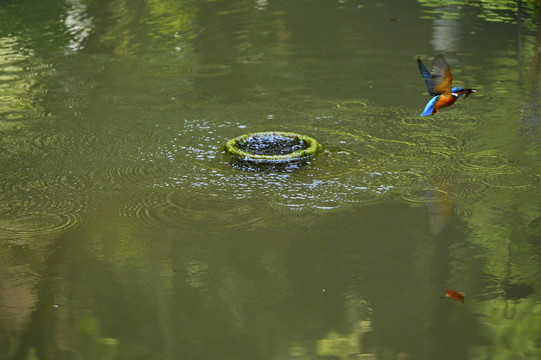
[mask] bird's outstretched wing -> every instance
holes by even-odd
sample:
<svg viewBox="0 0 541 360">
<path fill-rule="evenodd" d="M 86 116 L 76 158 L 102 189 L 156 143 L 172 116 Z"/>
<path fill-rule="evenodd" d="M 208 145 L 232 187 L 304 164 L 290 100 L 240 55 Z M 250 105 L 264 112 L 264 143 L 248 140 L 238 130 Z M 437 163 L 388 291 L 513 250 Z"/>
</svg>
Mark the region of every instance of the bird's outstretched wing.
<svg viewBox="0 0 541 360">
<path fill-rule="evenodd" d="M 429 92 L 432 92 L 436 94 L 450 94 L 453 77 L 448 64 L 443 55 L 439 55 L 434 58 L 432 63 L 431 76 L 429 87 Z"/>
<path fill-rule="evenodd" d="M 434 111 L 434 107 L 436 104 L 440 96 L 438 95 L 437 95 L 430 100 L 425 107 L 421 115 L 422 116 L 432 115 L 433 111 Z"/>
<path fill-rule="evenodd" d="M 432 96 L 451 93 L 451 86 L 453 77 L 448 64 L 442 55 L 437 55 L 432 62 L 432 68 L 430 72 L 428 70 L 421 61 L 419 56 L 417 60 L 420 73 L 425 80 L 429 95 Z"/>
<path fill-rule="evenodd" d="M 421 61 L 420 57 L 417 58 L 417 59 L 419 70 L 421 75 L 424 79 L 428 90 L 429 91 L 429 95 L 433 96 L 437 94 L 434 94 L 430 93 L 430 89 L 431 73 Z"/>
</svg>

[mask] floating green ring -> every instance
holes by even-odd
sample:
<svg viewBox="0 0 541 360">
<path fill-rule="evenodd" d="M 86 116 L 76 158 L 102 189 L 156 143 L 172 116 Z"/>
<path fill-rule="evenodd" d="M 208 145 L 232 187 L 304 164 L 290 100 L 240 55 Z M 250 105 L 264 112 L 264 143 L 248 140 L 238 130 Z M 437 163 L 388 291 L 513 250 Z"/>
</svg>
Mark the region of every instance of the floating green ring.
<svg viewBox="0 0 541 360">
<path fill-rule="evenodd" d="M 270 131 L 268 132 L 259 132 L 242 135 L 228 141 L 225 146 L 225 150 L 239 159 L 244 161 L 264 163 L 281 163 L 304 159 L 316 155 L 322 148 L 320 144 L 314 139 L 308 136 L 289 132 Z M 272 136 L 284 137 L 305 142 L 308 146 L 305 148 L 287 154 L 277 155 L 270 155 L 254 154 L 240 149 L 238 145 L 251 139 L 259 137 L 274 137 Z"/>
</svg>

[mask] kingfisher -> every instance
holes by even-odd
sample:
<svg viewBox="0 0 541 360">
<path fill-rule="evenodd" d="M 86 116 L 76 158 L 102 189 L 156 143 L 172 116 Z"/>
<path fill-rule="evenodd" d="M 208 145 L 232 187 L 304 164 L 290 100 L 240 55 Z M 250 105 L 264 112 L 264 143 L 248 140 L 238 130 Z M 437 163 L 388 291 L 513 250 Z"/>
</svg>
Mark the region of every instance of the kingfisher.
<svg viewBox="0 0 541 360">
<path fill-rule="evenodd" d="M 452 83 L 453 77 L 448 64 L 444 57 L 440 54 L 433 59 L 432 64 L 432 69 L 430 72 L 421 61 L 419 56 L 417 60 L 420 73 L 425 80 L 429 95 L 433 97 L 427 104 L 421 116 L 436 114 L 440 108 L 451 106 L 462 94 L 466 98 L 477 90 L 473 89 L 468 89 L 460 87 L 451 87 Z"/>
</svg>

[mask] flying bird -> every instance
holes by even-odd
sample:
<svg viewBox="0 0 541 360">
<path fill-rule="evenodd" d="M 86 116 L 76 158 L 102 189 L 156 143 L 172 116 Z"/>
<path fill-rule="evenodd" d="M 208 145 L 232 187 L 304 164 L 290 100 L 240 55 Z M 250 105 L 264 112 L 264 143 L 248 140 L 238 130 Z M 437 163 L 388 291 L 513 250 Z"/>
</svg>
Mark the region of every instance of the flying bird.
<svg viewBox="0 0 541 360">
<path fill-rule="evenodd" d="M 421 61 L 419 56 L 417 60 L 420 73 L 424 79 L 427 87 L 429 95 L 433 97 L 427 104 L 421 116 L 436 114 L 439 109 L 450 106 L 462 95 L 466 98 L 477 90 L 473 89 L 468 89 L 460 87 L 452 87 L 453 76 L 451 72 L 448 64 L 443 55 L 438 55 L 433 59 L 431 72 L 429 71 Z"/>
</svg>

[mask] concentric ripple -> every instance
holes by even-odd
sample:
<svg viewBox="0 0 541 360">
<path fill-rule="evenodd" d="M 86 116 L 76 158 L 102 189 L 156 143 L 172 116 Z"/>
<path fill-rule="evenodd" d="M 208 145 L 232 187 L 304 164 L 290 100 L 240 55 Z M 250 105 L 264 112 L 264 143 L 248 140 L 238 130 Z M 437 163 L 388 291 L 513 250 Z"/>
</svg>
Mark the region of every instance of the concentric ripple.
<svg viewBox="0 0 541 360">
<path fill-rule="evenodd" d="M 193 196 L 193 194 L 160 192 L 145 197 L 141 200 L 127 206 L 123 214 L 129 217 L 133 216 L 142 223 L 153 228 L 164 226 L 178 228 L 197 228 L 197 224 L 203 224 L 213 223 L 216 229 L 224 229 L 257 223 L 269 215 L 263 212 L 259 212 L 249 206 L 244 206 L 237 201 L 224 199 L 215 197 Z"/>
<path fill-rule="evenodd" d="M 288 115 L 276 114 L 277 117 L 289 117 L 296 113 L 307 118 L 295 127 L 295 131 L 313 137 L 323 145 L 325 151 L 313 159 L 305 166 L 284 171 L 276 169 L 260 173 L 248 173 L 230 166 L 227 154 L 223 153 L 223 146 L 227 140 L 251 131 L 242 126 L 242 122 L 219 122 L 211 120 L 184 120 L 183 126 L 167 140 L 161 142 L 156 152 L 142 154 L 140 160 L 153 161 L 160 159 L 170 159 L 169 176 L 152 184 L 153 188 L 189 192 L 194 196 L 222 198 L 226 201 L 245 199 L 263 199 L 274 206 L 296 209 L 330 209 L 357 204 L 373 204 L 383 201 L 393 194 L 412 204 L 423 204 L 440 201 L 462 201 L 477 197 L 488 186 L 479 181 L 470 182 L 472 175 L 470 171 L 459 171 L 463 164 L 450 168 L 448 164 L 460 156 L 460 150 L 465 146 L 465 140 L 448 129 L 443 131 L 437 127 L 429 125 L 421 129 L 398 121 L 409 113 L 400 109 L 383 109 L 362 101 L 320 102 L 304 99 L 287 108 Z M 134 207 L 134 211 L 143 217 L 156 215 L 157 207 L 144 203 Z M 474 164 L 481 160 L 472 158 L 467 162 Z"/>
<path fill-rule="evenodd" d="M 426 182 L 426 178 L 423 184 L 420 184 L 420 188 L 430 188 L 439 189 L 446 193 L 448 201 L 460 202 L 477 199 L 483 195 L 488 189 L 488 186 L 484 183 L 473 173 L 464 171 L 459 167 L 449 165 L 453 164 L 452 159 L 448 159 L 433 167 L 432 176 Z"/>
<path fill-rule="evenodd" d="M 23 196 L 28 193 L 38 194 L 46 192 L 49 194 L 54 193 L 62 194 L 71 190 L 82 191 L 87 191 L 93 188 L 94 181 L 91 173 L 78 174 L 74 173 L 41 172 L 31 168 L 32 171 L 20 172 L 14 177 L 8 177 L 2 183 L 1 190 L 10 196 Z"/>
<path fill-rule="evenodd" d="M 476 172 L 479 171 L 496 170 L 505 168 L 511 165 L 511 161 L 495 152 L 481 152 L 479 153 L 467 154 L 462 157 L 458 162 L 464 169 L 471 170 Z"/>
<path fill-rule="evenodd" d="M 105 172 L 106 176 L 105 182 L 111 184 L 118 186 L 122 186 L 131 185 L 135 183 L 143 181 L 146 179 L 151 179 L 155 176 L 159 175 L 158 169 L 153 164 L 143 163 L 138 163 L 130 166 L 128 165 L 121 166 L 107 169 Z"/>
<path fill-rule="evenodd" d="M 461 173 L 468 177 L 469 182 L 480 184 L 487 188 L 493 187 L 498 188 L 523 188 L 535 185 L 539 182 L 540 177 L 539 175 L 526 172 L 515 166 L 515 161 L 501 155 L 496 151 L 486 151 L 482 152 L 463 155 L 456 163 L 458 167 L 456 171 Z"/>
<path fill-rule="evenodd" d="M 513 189 L 526 188 L 538 184 L 540 179 L 540 175 L 522 172 L 517 172 L 515 173 L 505 173 L 493 174 L 488 176 L 484 178 L 484 181 L 490 186 L 506 188 L 515 188 Z"/>
<path fill-rule="evenodd" d="M 92 133 L 78 132 L 76 135 L 68 132 L 60 132 L 56 131 L 47 133 L 44 129 L 33 139 L 33 144 L 37 149 L 49 151 L 52 150 L 82 149 L 90 147 L 94 148 L 100 145 L 104 145 L 104 141 L 100 139 L 99 134 Z"/>
<path fill-rule="evenodd" d="M 43 196 L 38 195 L 34 196 L 28 196 L 23 202 L 19 199 L 15 200 L 2 200 L 0 207 L 0 233 L 15 238 L 41 234 L 51 234 L 64 231 L 76 225 L 80 222 L 80 214 L 82 210 L 82 205 L 74 201 L 61 201 Z"/>
<path fill-rule="evenodd" d="M 323 101 L 315 102 L 312 100 L 301 100 L 290 104 L 286 106 L 286 110 L 299 114 L 312 116 L 313 118 L 318 119 L 324 118 L 327 119 L 331 119 L 336 116 L 339 111 L 338 103 L 330 101 Z"/>
</svg>

